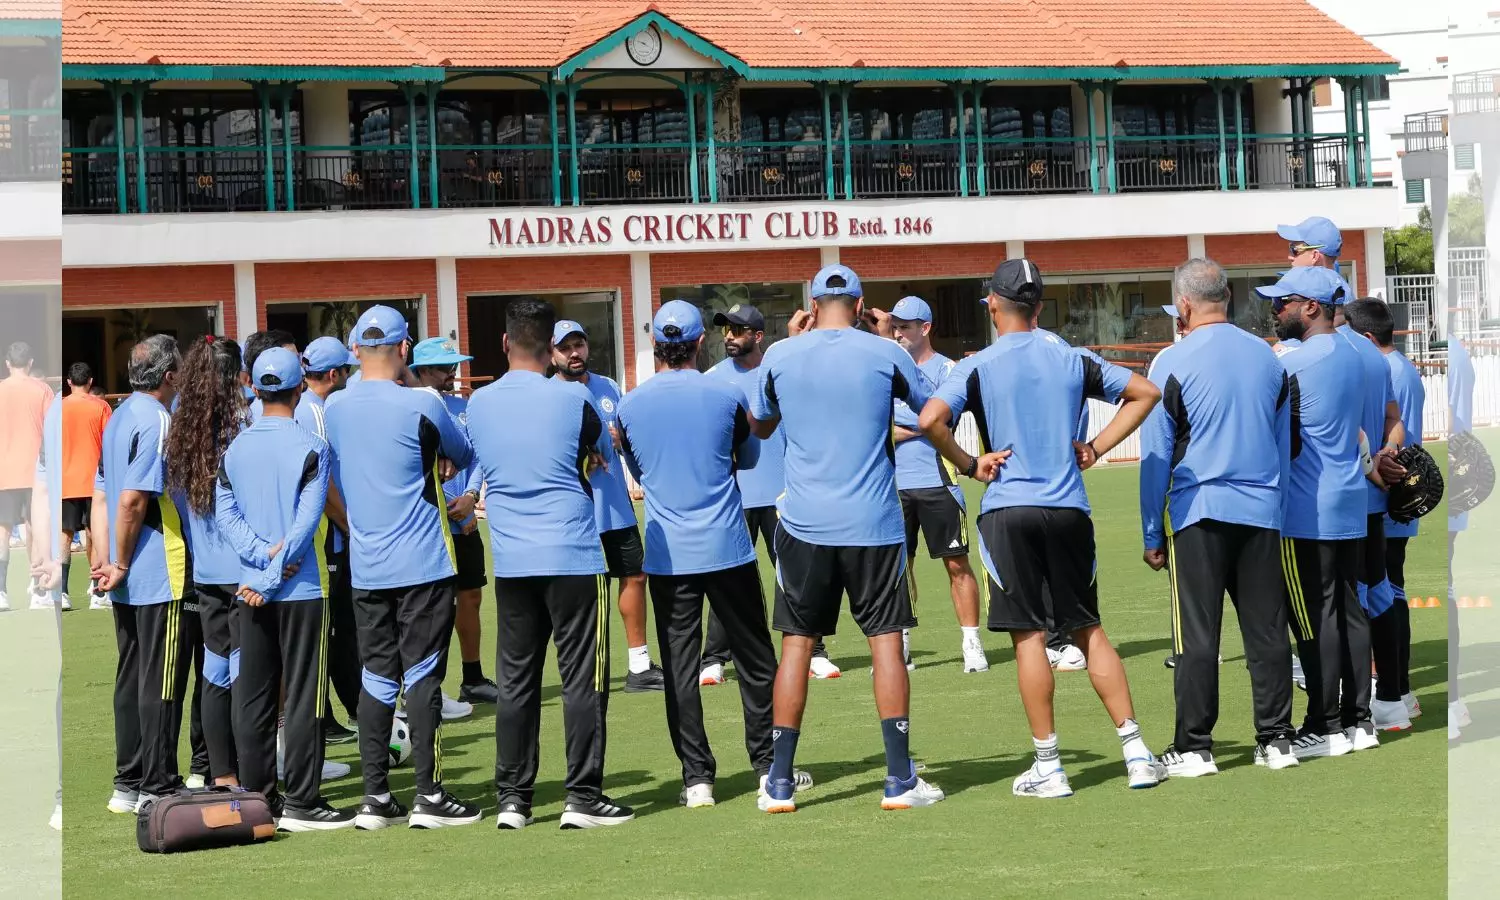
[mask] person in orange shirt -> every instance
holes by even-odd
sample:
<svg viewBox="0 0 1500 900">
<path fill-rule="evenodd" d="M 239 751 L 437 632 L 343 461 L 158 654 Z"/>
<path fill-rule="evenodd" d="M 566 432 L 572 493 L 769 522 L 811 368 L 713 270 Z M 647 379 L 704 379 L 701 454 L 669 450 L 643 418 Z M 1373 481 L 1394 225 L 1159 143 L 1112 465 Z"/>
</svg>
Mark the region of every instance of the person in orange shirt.
<svg viewBox="0 0 1500 900">
<path fill-rule="evenodd" d="M 107 401 L 91 393 L 93 382 L 91 369 L 86 363 L 78 362 L 69 367 L 67 376 L 70 392 L 63 398 L 61 409 L 62 433 L 62 486 L 60 524 L 62 547 L 70 546 L 74 535 L 88 530 L 96 477 L 102 452 L 103 433 L 112 411 Z M 109 609 L 110 603 L 107 595 L 90 587 L 90 609 Z M 67 609 L 70 605 L 68 590 L 69 561 L 62 562 L 61 605 Z"/>
<path fill-rule="evenodd" d="M 42 380 L 32 376 L 33 352 L 27 343 L 18 341 L 9 345 L 5 358 L 7 377 L 0 381 L 0 421 L 6 424 L 0 431 L 0 611 L 9 610 L 9 599 L 6 589 L 12 530 L 29 520 L 30 500 L 41 444 L 45 412 L 55 393 Z M 33 608 L 47 608 L 52 603 L 45 592 L 32 596 Z"/>
</svg>

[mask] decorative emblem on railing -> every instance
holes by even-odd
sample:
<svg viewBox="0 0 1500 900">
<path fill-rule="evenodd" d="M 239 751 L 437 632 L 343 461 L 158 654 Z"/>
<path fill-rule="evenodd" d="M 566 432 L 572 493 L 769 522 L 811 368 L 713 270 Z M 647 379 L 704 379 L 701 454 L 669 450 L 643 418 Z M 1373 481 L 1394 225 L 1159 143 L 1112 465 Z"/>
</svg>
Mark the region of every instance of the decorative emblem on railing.
<svg viewBox="0 0 1500 900">
<path fill-rule="evenodd" d="M 626 181 L 631 184 L 639 184 L 643 181 L 644 177 L 642 169 L 635 167 L 628 167 L 625 173 Z"/>
<path fill-rule="evenodd" d="M 1030 176 L 1037 179 L 1044 178 L 1047 173 L 1047 165 L 1044 160 L 1038 159 L 1032 161 L 1028 166 L 1027 170 Z"/>
<path fill-rule="evenodd" d="M 504 184 L 504 173 L 496 169 L 489 169 L 486 174 L 486 179 L 489 184 L 498 186 Z"/>
<path fill-rule="evenodd" d="M 897 174 L 898 178 L 904 181 L 909 181 L 913 179 L 915 175 L 914 166 L 908 162 L 903 162 L 898 164 L 897 169 Z"/>
<path fill-rule="evenodd" d="M 773 166 L 762 167 L 761 174 L 762 181 L 767 184 L 779 184 L 784 181 L 785 177 L 779 167 Z"/>
<path fill-rule="evenodd" d="M 356 188 L 362 187 L 362 182 L 361 173 L 354 171 L 348 171 L 343 174 L 342 179 L 343 184 L 347 187 Z"/>
<path fill-rule="evenodd" d="M 1157 163 L 1160 173 L 1168 175 L 1175 174 L 1177 167 L 1177 160 L 1169 158 L 1160 158 Z"/>
<path fill-rule="evenodd" d="M 199 174 L 196 179 L 196 184 L 199 189 L 204 190 L 210 190 L 214 185 L 214 176 L 210 174 Z"/>
<path fill-rule="evenodd" d="M 1305 157 L 1301 154 L 1291 154 L 1288 159 L 1288 165 L 1291 170 L 1300 170 L 1304 168 L 1305 164 Z"/>
</svg>

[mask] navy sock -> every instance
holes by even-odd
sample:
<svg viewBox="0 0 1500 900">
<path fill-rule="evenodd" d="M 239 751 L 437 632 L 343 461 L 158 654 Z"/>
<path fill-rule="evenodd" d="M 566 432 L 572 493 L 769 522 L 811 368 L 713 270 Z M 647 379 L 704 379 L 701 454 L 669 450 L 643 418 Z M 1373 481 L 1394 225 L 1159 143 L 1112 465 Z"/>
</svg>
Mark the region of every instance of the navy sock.
<svg viewBox="0 0 1500 900">
<path fill-rule="evenodd" d="M 771 781 L 792 779 L 794 770 L 793 765 L 798 740 L 800 736 L 800 730 L 784 727 L 772 727 L 773 743 L 773 759 L 769 777 Z"/>
<path fill-rule="evenodd" d="M 60 593 L 68 593 L 69 578 L 71 566 L 71 562 L 66 562 L 61 565 L 61 582 L 59 590 Z"/>
<path fill-rule="evenodd" d="M 463 684 L 471 685 L 480 683 L 485 680 L 481 661 L 462 661 L 463 679 Z"/>
<path fill-rule="evenodd" d="M 9 549 L 8 546 L 0 550 L 0 591 L 4 591 L 8 590 L 8 581 Z"/>
<path fill-rule="evenodd" d="M 909 752 L 909 719 L 903 716 L 892 718 L 882 719 L 881 723 L 889 777 L 905 780 L 911 777 L 912 771 Z"/>
</svg>

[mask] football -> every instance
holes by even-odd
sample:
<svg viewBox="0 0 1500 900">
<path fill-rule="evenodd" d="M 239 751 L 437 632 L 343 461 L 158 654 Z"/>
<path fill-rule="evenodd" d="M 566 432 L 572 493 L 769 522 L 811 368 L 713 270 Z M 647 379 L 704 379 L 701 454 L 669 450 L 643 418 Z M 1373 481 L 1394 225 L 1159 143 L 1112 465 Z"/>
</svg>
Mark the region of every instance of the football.
<svg viewBox="0 0 1500 900">
<path fill-rule="evenodd" d="M 394 721 L 388 745 L 389 755 L 389 764 L 393 767 L 401 764 L 407 761 L 411 754 L 412 747 L 409 728 L 405 720 L 396 717 Z"/>
</svg>

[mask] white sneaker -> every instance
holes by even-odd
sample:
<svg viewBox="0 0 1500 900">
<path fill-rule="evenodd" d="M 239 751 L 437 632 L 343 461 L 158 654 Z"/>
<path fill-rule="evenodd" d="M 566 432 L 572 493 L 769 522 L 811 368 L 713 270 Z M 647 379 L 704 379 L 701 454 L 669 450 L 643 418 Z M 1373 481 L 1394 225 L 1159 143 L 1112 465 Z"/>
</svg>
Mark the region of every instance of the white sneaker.
<svg viewBox="0 0 1500 900">
<path fill-rule="evenodd" d="M 107 592 L 91 591 L 89 610 L 100 610 L 109 609 L 113 606 Z"/>
<path fill-rule="evenodd" d="M 1168 768 L 1163 761 L 1153 756 L 1145 759 L 1135 759 L 1126 761 L 1128 785 L 1131 789 L 1148 789 L 1156 786 L 1171 777 Z M 1209 765 L 1213 765 L 1210 755 Z"/>
<path fill-rule="evenodd" d="M 810 677 L 818 679 L 824 679 L 837 678 L 841 676 L 841 670 L 826 657 L 815 656 L 811 659 L 809 673 Z"/>
<path fill-rule="evenodd" d="M 66 592 L 60 595 L 60 606 L 63 611 L 71 611 L 72 607 L 71 601 L 69 596 Z"/>
<path fill-rule="evenodd" d="M 1451 721 L 1455 721 L 1459 728 L 1468 728 L 1471 724 L 1471 717 L 1465 701 L 1462 698 L 1449 704 L 1449 713 Z"/>
<path fill-rule="evenodd" d="M 30 592 L 30 609 L 35 610 L 51 610 L 58 604 L 52 597 L 49 592 L 43 591 L 39 592 L 34 590 Z"/>
<path fill-rule="evenodd" d="M 1422 716 L 1422 708 L 1419 699 L 1412 693 L 1408 692 L 1402 696 L 1401 700 L 1406 708 L 1408 719 L 1413 720 Z"/>
<path fill-rule="evenodd" d="M 1353 751 L 1359 751 L 1377 748 L 1380 745 L 1375 725 L 1370 722 L 1365 722 L 1345 730 Z"/>
<path fill-rule="evenodd" d="M 1306 691 L 1307 689 L 1305 674 L 1298 656 L 1294 654 L 1292 657 L 1292 678 L 1296 687 L 1301 690 Z"/>
<path fill-rule="evenodd" d="M 1292 741 L 1292 751 L 1298 760 L 1323 757 L 1334 757 L 1350 754 L 1354 748 L 1348 735 L 1341 731 L 1324 735 L 1309 733 L 1301 733 Z"/>
<path fill-rule="evenodd" d="M 48 822 L 49 827 L 56 831 L 62 831 L 62 808 L 60 803 L 55 806 L 52 814 Z"/>
<path fill-rule="evenodd" d="M 1056 651 L 1049 648 L 1047 652 L 1049 663 L 1056 671 L 1081 671 L 1087 668 L 1086 660 L 1082 652 L 1077 646 L 1070 644 L 1064 646 L 1062 650 Z"/>
<path fill-rule="evenodd" d="M 1375 728 L 1384 731 L 1400 731 L 1409 730 L 1412 726 L 1406 704 L 1400 700 L 1394 701 L 1384 701 L 1372 698 L 1371 705 L 1372 722 Z"/>
<path fill-rule="evenodd" d="M 1013 780 L 1013 795 L 1024 797 L 1053 798 L 1069 797 L 1073 793 L 1064 772 L 1060 767 L 1050 772 L 1038 771 L 1037 764 L 1033 763 L 1032 767 Z"/>
<path fill-rule="evenodd" d="M 107 804 L 108 812 L 120 814 L 133 813 L 137 810 L 140 800 L 140 794 L 135 791 L 128 791 L 114 790 L 110 799 Z"/>
<path fill-rule="evenodd" d="M 928 783 L 914 773 L 910 783 L 887 776 L 885 792 L 880 805 L 883 810 L 901 810 L 935 805 L 945 799 L 945 794 L 939 787 Z"/>
<path fill-rule="evenodd" d="M 512 830 L 520 830 L 535 823 L 529 809 L 514 802 L 510 802 L 503 805 L 497 815 L 496 825 L 497 829 Z"/>
<path fill-rule="evenodd" d="M 1257 744 L 1253 754 L 1253 761 L 1256 766 L 1266 767 L 1273 770 L 1279 770 L 1300 765 L 1299 760 L 1293 752 L 1290 740 L 1286 738 L 1278 738 L 1265 744 Z"/>
<path fill-rule="evenodd" d="M 321 770 L 320 780 L 325 781 L 333 780 L 347 776 L 351 772 L 351 767 L 345 763 L 334 761 L 325 761 Z"/>
<path fill-rule="evenodd" d="M 689 809 L 715 806 L 712 783 L 700 783 L 688 786 L 680 793 L 679 803 Z"/>
<path fill-rule="evenodd" d="M 8 594 L 5 590 L 0 589 L 0 612 L 5 612 L 10 610 L 11 608 L 9 601 Z"/>
<path fill-rule="evenodd" d="M 982 644 L 977 640 L 965 640 L 962 646 L 963 660 L 963 673 L 987 672 L 990 667 Z"/>
<path fill-rule="evenodd" d="M 201 774 L 190 774 L 184 781 L 184 786 L 189 789 L 196 790 L 204 788 L 206 784 L 206 780 Z"/>
<path fill-rule="evenodd" d="M 473 705 L 464 701 L 454 700 L 443 693 L 440 715 L 442 721 L 450 721 L 462 719 L 473 714 Z"/>
<path fill-rule="evenodd" d="M 903 659 L 908 672 L 914 671 L 916 667 L 911 657 L 909 648 L 910 640 L 910 629 L 902 629 L 902 641 Z"/>
<path fill-rule="evenodd" d="M 1453 742 L 1460 740 L 1461 736 L 1461 731 L 1456 719 L 1450 709 L 1448 721 L 1448 741 Z"/>
<path fill-rule="evenodd" d="M 1210 751 L 1179 751 L 1169 746 L 1160 759 L 1170 777 L 1193 778 L 1217 774 L 1219 770 Z"/>
<path fill-rule="evenodd" d="M 703 667 L 700 673 L 700 686 L 709 686 L 722 685 L 725 681 L 724 668 L 722 664 L 717 663 L 713 663 Z"/>
</svg>

